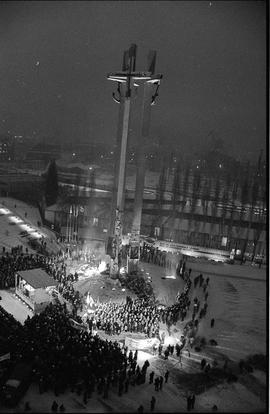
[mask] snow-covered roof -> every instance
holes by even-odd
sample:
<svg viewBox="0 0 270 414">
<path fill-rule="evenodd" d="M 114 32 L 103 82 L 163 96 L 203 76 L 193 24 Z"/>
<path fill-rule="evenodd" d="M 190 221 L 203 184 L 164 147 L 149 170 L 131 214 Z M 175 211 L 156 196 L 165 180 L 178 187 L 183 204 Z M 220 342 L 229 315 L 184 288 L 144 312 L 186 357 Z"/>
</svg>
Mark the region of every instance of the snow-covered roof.
<svg viewBox="0 0 270 414">
<path fill-rule="evenodd" d="M 36 268 L 38 269 L 34 269 L 22 271 L 17 271 L 18 275 L 22 277 L 25 281 L 35 289 L 41 288 L 45 288 L 51 286 L 56 286 L 57 284 L 55 280 L 50 276 L 42 269 L 40 268 Z"/>
</svg>

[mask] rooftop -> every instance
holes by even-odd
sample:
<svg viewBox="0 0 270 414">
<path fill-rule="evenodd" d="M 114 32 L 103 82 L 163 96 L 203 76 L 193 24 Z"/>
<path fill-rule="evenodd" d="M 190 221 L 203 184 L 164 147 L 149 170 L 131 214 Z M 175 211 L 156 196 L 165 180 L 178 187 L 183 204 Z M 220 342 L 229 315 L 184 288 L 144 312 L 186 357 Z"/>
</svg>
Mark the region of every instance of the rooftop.
<svg viewBox="0 0 270 414">
<path fill-rule="evenodd" d="M 50 276 L 42 269 L 41 268 L 38 268 L 34 269 L 22 271 L 18 271 L 17 274 L 20 276 L 35 289 L 41 288 L 45 288 L 51 286 L 56 286 L 57 284 L 55 280 Z"/>
</svg>

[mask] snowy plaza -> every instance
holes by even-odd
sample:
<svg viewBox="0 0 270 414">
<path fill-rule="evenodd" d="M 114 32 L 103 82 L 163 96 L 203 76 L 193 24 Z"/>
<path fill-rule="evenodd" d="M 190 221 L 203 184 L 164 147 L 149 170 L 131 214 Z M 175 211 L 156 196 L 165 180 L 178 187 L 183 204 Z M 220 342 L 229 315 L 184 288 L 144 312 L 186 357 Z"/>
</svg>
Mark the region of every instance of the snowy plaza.
<svg viewBox="0 0 270 414">
<path fill-rule="evenodd" d="M 256 266 L 219 263 L 211 263 L 190 258 L 187 262 L 187 269 L 192 268 L 191 281 L 200 273 L 209 277 L 208 315 L 200 321 L 198 334 L 207 340 L 214 339 L 218 345 L 214 347 L 207 347 L 200 352 L 190 349 L 190 357 L 187 352 L 182 352 L 181 365 L 175 355 L 171 356 L 166 360 L 154 355 L 151 350 L 138 352 L 138 363 L 142 363 L 147 359 L 150 363 L 150 369 L 161 375 L 168 369 L 170 373 L 169 382 L 163 386 L 162 391 L 156 392 L 152 384 L 148 384 L 131 387 L 128 394 L 123 394 L 121 398 L 117 396 L 117 389 L 110 392 L 109 399 L 104 400 L 95 392 L 85 405 L 81 398 L 74 393 L 66 392 L 56 398 L 52 390 L 40 395 L 36 384 L 32 384 L 16 409 L 0 408 L 0 412 L 22 412 L 25 402 L 29 400 L 32 412 L 49 412 L 53 400 L 64 404 L 67 412 L 135 412 L 140 403 L 144 405 L 146 412 L 150 410 L 150 396 L 155 394 L 156 402 L 155 412 L 180 412 L 186 410 L 186 397 L 188 390 L 185 385 L 185 375 L 200 373 L 200 362 L 203 357 L 212 365 L 215 358 L 221 366 L 227 357 L 232 365 L 252 354 L 266 354 L 266 270 L 264 266 L 260 269 Z M 221 382 L 215 386 L 207 387 L 196 395 L 196 403 L 195 412 L 209 412 L 213 405 L 217 405 L 219 411 L 258 412 L 264 410 L 266 398 L 266 373 L 256 370 L 249 377 L 249 382 L 244 378 L 232 384 Z M 68 260 L 67 264 L 72 272 L 78 271 L 81 276 L 74 286 L 84 294 L 89 292 L 94 301 L 109 301 L 120 303 L 125 302 L 127 294 L 134 295 L 109 279 L 107 275 L 101 274 L 96 270 L 88 275 L 79 270 L 90 268 L 76 261 Z M 146 278 L 150 277 L 156 299 L 160 303 L 167 306 L 174 303 L 176 294 L 183 289 L 184 283 L 181 277 L 167 278 L 169 271 L 156 265 L 141 262 L 141 273 Z M 28 316 L 32 318 L 33 312 L 21 301 L 17 299 L 12 290 L 0 290 L 2 307 L 22 323 Z M 165 325 L 160 326 L 166 334 L 165 342 L 173 344 L 179 341 L 183 332 L 184 322 L 177 322 L 169 331 Z M 196 296 L 201 300 L 203 295 L 202 290 L 192 285 L 190 293 L 191 301 Z M 111 337 L 100 331 L 101 338 L 117 340 L 123 339 L 125 335 Z M 211 329 L 210 320 L 215 317 L 215 325 Z M 191 318 L 191 310 L 186 318 Z M 184 378 L 179 381 L 179 376 Z M 253 389 L 257 390 L 255 395 Z"/>
<path fill-rule="evenodd" d="M 255 0 L 227 1 L 55 1 L 4 1 L 0 3 L 1 46 L 0 171 L 0 414 L 9 413 L 266 413 L 269 408 L 269 160 L 265 91 L 267 87 L 267 2 Z"/>
</svg>

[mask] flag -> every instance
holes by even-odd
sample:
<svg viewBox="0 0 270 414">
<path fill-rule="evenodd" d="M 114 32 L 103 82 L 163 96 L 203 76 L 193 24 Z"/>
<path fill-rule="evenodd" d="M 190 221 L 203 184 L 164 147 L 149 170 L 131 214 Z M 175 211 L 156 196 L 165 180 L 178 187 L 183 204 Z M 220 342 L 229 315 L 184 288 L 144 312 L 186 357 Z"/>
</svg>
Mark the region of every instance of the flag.
<svg viewBox="0 0 270 414">
<path fill-rule="evenodd" d="M 156 58 L 156 51 L 152 50 L 150 50 L 148 56 L 148 71 L 152 73 L 150 74 L 154 74 L 155 70 Z"/>
<path fill-rule="evenodd" d="M 123 61 L 122 70 L 124 71 L 128 71 L 129 69 L 129 51 L 125 51 L 123 57 Z"/>
<path fill-rule="evenodd" d="M 131 67 L 131 71 L 135 71 L 136 63 L 136 56 L 137 46 L 136 44 L 132 44 L 130 48 L 129 49 L 129 59 Z"/>
<path fill-rule="evenodd" d="M 130 48 L 129 49 L 129 57 L 133 57 L 136 58 L 136 54 L 137 46 L 136 44 L 132 44 Z"/>
</svg>

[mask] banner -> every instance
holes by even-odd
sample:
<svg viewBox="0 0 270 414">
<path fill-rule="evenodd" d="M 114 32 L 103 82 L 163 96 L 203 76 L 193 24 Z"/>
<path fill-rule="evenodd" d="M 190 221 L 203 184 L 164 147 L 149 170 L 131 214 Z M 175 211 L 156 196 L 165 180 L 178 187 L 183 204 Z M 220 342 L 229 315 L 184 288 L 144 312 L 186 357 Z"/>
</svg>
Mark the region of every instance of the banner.
<svg viewBox="0 0 270 414">
<path fill-rule="evenodd" d="M 228 251 L 209 248 L 197 246 L 182 244 L 173 242 L 169 242 L 158 240 L 154 242 L 153 247 L 156 247 L 162 250 L 174 252 L 180 252 L 181 254 L 185 254 L 185 251 L 190 251 L 195 253 L 195 252 L 202 256 L 206 254 L 217 255 L 227 257 L 229 257 L 230 253 Z M 187 256 L 190 252 L 187 252 Z"/>
<path fill-rule="evenodd" d="M 129 348 L 141 350 L 146 349 L 152 348 L 155 344 L 156 345 L 158 346 L 160 342 L 157 338 L 138 339 L 129 338 L 131 337 L 126 337 L 125 340 L 125 346 L 127 346 Z"/>
<path fill-rule="evenodd" d="M 78 330 L 83 330 L 87 331 L 88 329 L 86 325 L 82 324 L 81 324 L 77 322 L 71 318 L 69 318 L 69 320 L 71 323 L 72 327 Z"/>
</svg>

